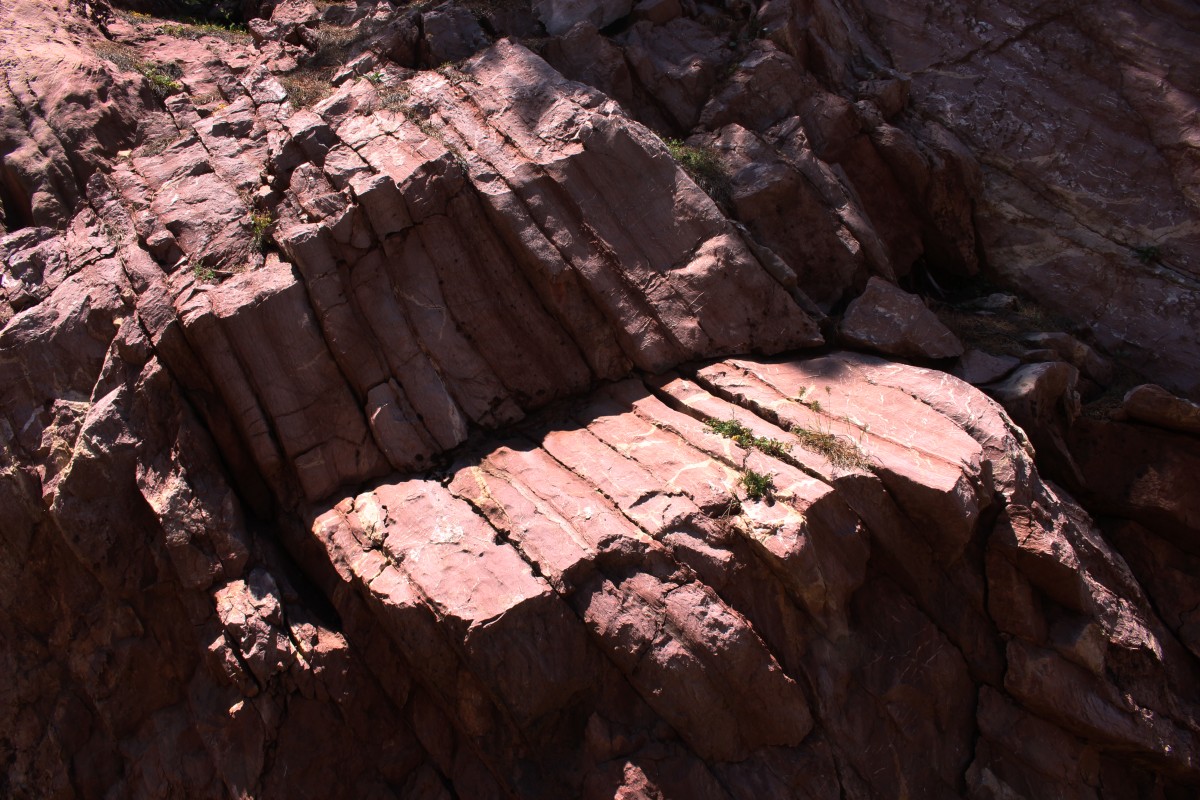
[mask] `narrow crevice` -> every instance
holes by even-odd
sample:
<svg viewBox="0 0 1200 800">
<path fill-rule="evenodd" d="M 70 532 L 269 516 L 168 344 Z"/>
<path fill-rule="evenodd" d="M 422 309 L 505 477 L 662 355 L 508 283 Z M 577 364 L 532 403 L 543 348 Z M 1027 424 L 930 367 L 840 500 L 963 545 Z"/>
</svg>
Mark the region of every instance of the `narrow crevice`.
<svg viewBox="0 0 1200 800">
<path fill-rule="evenodd" d="M 8 171 L 0 166 L 0 207 L 3 211 L 3 230 L 6 235 L 31 226 L 31 211 L 25 203 L 18 203 L 17 196 L 10 188 Z"/>
<path fill-rule="evenodd" d="M 1039 20 L 1034 21 L 1011 35 L 1000 40 L 986 43 L 959 56 L 934 63 L 922 69 L 918 76 L 925 73 L 948 72 L 953 68 L 974 60 L 981 55 L 986 56 L 1008 48 L 1014 44 L 1019 43 L 1032 36 L 1054 23 L 1068 19 L 1075 14 L 1071 11 L 1059 11 Z"/>
</svg>

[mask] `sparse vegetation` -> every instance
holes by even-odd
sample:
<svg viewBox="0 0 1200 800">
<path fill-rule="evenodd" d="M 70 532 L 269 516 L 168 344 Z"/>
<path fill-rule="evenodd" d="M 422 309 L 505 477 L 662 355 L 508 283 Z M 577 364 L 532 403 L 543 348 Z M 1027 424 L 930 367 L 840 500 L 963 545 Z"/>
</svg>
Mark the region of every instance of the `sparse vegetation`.
<svg viewBox="0 0 1200 800">
<path fill-rule="evenodd" d="M 97 55 L 113 64 L 121 71 L 130 72 L 138 71 L 140 62 L 136 49 L 131 46 L 117 42 L 104 40 L 97 42 L 94 48 Z"/>
<path fill-rule="evenodd" d="M 360 33 L 357 28 L 323 24 L 313 32 L 311 44 L 313 51 L 313 55 L 309 62 L 308 66 L 315 67 L 340 67 L 349 61 L 351 48 L 358 38 Z"/>
<path fill-rule="evenodd" d="M 137 66 L 137 70 L 147 78 L 156 94 L 164 98 L 170 95 L 183 91 L 183 87 L 178 79 L 182 77 L 182 68 L 174 61 L 161 64 L 143 62 Z"/>
<path fill-rule="evenodd" d="M 274 221 L 270 214 L 259 212 L 253 212 L 250 217 L 251 236 L 253 247 L 260 252 L 265 250 L 270 240 L 269 234 L 269 230 Z"/>
<path fill-rule="evenodd" d="M 155 138 L 142 144 L 137 154 L 144 157 L 149 157 L 156 156 L 162 153 L 172 145 L 182 139 L 183 135 L 177 132 L 175 135 L 166 135 Z"/>
<path fill-rule="evenodd" d="M 479 83 L 475 77 L 463 72 L 458 66 L 452 63 L 447 62 L 438 66 L 435 71 L 446 79 L 451 85 L 456 87 L 465 82 L 474 83 Z"/>
<path fill-rule="evenodd" d="M 216 283 L 218 279 L 216 272 L 210 267 L 198 263 L 194 263 L 190 265 L 191 272 L 197 281 L 203 283 Z"/>
<path fill-rule="evenodd" d="M 767 454 L 778 458 L 790 451 L 791 445 L 773 438 L 755 436 L 750 429 L 734 419 L 724 420 L 711 418 L 706 421 L 707 428 L 717 434 L 733 440 L 740 446 L 747 450 L 756 449 Z"/>
<path fill-rule="evenodd" d="M 250 37 L 248 28 L 244 24 L 232 22 L 224 24 L 220 23 L 196 20 L 170 22 L 160 25 L 157 32 L 161 35 L 165 35 L 183 39 L 196 40 L 205 36 L 214 36 L 230 42 L 244 41 Z"/>
<path fill-rule="evenodd" d="M 804 449 L 821 454 L 834 466 L 843 469 L 870 469 L 869 461 L 858 445 L 846 438 L 827 432 L 816 431 L 797 426 L 788 431 L 797 438 Z"/>
<path fill-rule="evenodd" d="M 752 431 L 741 423 L 733 419 L 725 420 L 720 420 L 715 418 L 711 418 L 706 421 L 707 427 L 713 432 L 725 437 L 733 439 L 743 445 L 743 440 L 752 438 Z"/>
<path fill-rule="evenodd" d="M 155 93 L 162 98 L 184 90 L 179 80 L 183 73 L 181 66 L 175 61 L 160 63 L 141 61 L 135 48 L 121 43 L 105 41 L 97 44 L 95 50 L 99 56 L 113 64 L 122 71 L 140 73 L 146 77 Z"/>
<path fill-rule="evenodd" d="M 1067 321 L 1056 317 L 1038 305 L 1019 297 L 1014 308 L 995 310 L 978 310 L 969 307 L 969 300 L 964 303 L 940 307 L 937 312 L 940 320 L 950 328 L 966 346 L 995 354 L 1021 357 L 1029 348 L 1023 337 L 1030 332 L 1068 330 L 1072 325 Z"/>
<path fill-rule="evenodd" d="M 331 94 L 334 88 L 332 83 L 333 69 L 328 67 L 303 67 L 278 77 L 287 94 L 287 98 L 294 108 L 299 109 L 313 105 Z"/>
<path fill-rule="evenodd" d="M 729 175 L 712 148 L 691 146 L 678 139 L 665 139 L 664 143 L 673 158 L 695 182 L 719 204 L 729 206 L 731 191 Z"/>
<path fill-rule="evenodd" d="M 386 86 L 382 87 L 377 91 L 380 107 L 392 111 L 403 112 L 404 108 L 404 103 L 410 96 L 408 89 L 400 85 L 395 86 Z"/>
<path fill-rule="evenodd" d="M 167 13 L 154 15 L 137 11 L 115 10 L 116 15 L 133 24 L 145 24 L 161 22 L 155 33 L 179 38 L 196 39 L 207 35 L 216 36 L 227 41 L 243 41 L 249 37 L 248 27 L 237 19 L 232 8 L 222 8 L 208 0 L 175 0 L 170 9 L 163 8 Z"/>
<path fill-rule="evenodd" d="M 770 499 L 774 489 L 773 475 L 761 473 L 746 468 L 742 473 L 739 481 L 746 492 L 748 498 L 753 500 Z"/>
<path fill-rule="evenodd" d="M 334 89 L 333 78 L 337 71 L 350 60 L 352 47 L 361 33 L 355 28 L 323 24 L 311 33 L 308 43 L 314 53 L 303 61 L 302 66 L 279 78 L 287 93 L 289 102 L 297 109 L 313 105 L 331 94 Z M 382 72 L 371 73 L 382 79 Z"/>
</svg>

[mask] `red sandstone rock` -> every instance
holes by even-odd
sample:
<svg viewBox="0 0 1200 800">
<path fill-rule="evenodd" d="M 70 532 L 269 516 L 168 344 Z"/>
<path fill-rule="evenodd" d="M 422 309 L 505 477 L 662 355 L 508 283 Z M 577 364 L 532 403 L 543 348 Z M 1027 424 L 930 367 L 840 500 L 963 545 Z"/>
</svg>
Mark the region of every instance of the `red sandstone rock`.
<svg viewBox="0 0 1200 800">
<path fill-rule="evenodd" d="M 1021 367 L 1002 382 L 988 386 L 988 393 L 999 402 L 1028 435 L 1042 458 L 1053 459 L 1055 466 L 1065 474 L 1074 477 L 1075 470 L 1066 440 L 1067 432 L 1080 414 L 1079 398 L 1076 388 L 1079 373 L 1074 367 L 1063 362 L 1053 361 L 1048 363 L 1032 364 Z"/>
<path fill-rule="evenodd" d="M 973 385 L 983 385 L 1002 379 L 1020 364 L 1019 360 L 1010 356 L 997 356 L 981 350 L 972 349 L 964 352 L 954 370 L 956 376 Z"/>
<path fill-rule="evenodd" d="M 564 34 L 579 22 L 588 22 L 599 28 L 603 27 L 625 16 L 631 9 L 631 0 L 590 0 L 586 2 L 565 2 L 561 0 L 538 0 L 533 9 L 549 34 L 555 36 Z"/>
<path fill-rule="evenodd" d="M 1197 173 L 1194 151 L 1179 145 L 1195 107 L 1196 87 L 1188 72 L 1167 66 L 1192 63 L 1198 47 L 1193 11 L 1177 4 L 1145 8 L 1110 2 L 1093 14 L 1073 7 L 1035 10 L 1000 4 L 968 4 L 948 11 L 931 27 L 924 3 L 868 2 L 864 9 L 872 41 L 865 49 L 888 52 L 892 67 L 911 78 L 910 103 L 931 115 L 984 158 L 981 201 L 976 211 L 982 247 L 998 274 L 1058 312 L 1088 326 L 1106 350 L 1131 350 L 1131 364 L 1158 382 L 1189 395 L 1197 388 L 1196 234 L 1185 220 L 1194 220 Z"/>
<path fill-rule="evenodd" d="M 872 278 L 868 283 L 865 292 L 850 304 L 842 321 L 840 331 L 842 338 L 849 344 L 892 355 L 934 359 L 962 356 L 963 346 L 958 340 L 916 296 L 908 294 L 879 278 Z"/>
<path fill-rule="evenodd" d="M 1184 544 L 1200 529 L 1200 494 L 1191 490 L 1200 460 L 1195 437 L 1145 425 L 1108 421 L 1083 419 L 1070 430 L 1067 441 L 1080 473 L 1081 492 L 1090 497 L 1096 508 L 1140 521 L 1172 540 Z"/>
<path fill-rule="evenodd" d="M 1055 475 L 1074 456 L 1073 491 L 1104 517 L 1102 529 L 1034 468 L 1029 440 L 996 403 L 950 375 L 841 351 L 807 359 L 794 349 L 822 343 L 812 297 L 829 309 L 874 277 L 852 313 L 879 321 L 881 277 L 926 285 L 980 267 L 1023 276 L 1059 310 L 1080 316 L 1111 354 L 1121 335 L 1172 388 L 1190 387 L 1190 231 L 1180 213 L 1191 189 L 1187 73 L 1191 32 L 1117 3 L 1096 14 L 963 8 L 941 16 L 902 5 L 770 2 L 753 16 L 672 2 L 617 6 L 541 10 L 590 18 L 543 44 L 550 64 L 498 32 L 539 33 L 503 9 L 352 7 L 275 3 L 271 24 L 215 36 L 85 6 L 9 3 L 0 13 L 6 79 L 0 139 L 4 237 L 0 238 L 0 748 L 4 789 L 13 796 L 496 797 L 887 797 L 1184 796 L 1197 780 L 1194 460 L 1189 435 L 1140 425 L 1074 419 L 1068 364 L 1030 364 L 996 389 Z M 710 151 L 731 184 L 731 208 L 718 207 L 633 117 Z M 1157 191 L 1131 198 L 1099 142 L 1118 147 Z M 182 90 L 156 99 L 143 72 L 177 58 Z M 1041 344 L 1102 380 L 1102 361 L 1057 338 Z M 320 65 L 308 50 L 347 41 L 347 63 Z M 1127 297 L 1101 276 L 1114 268 L 1148 291 Z M 315 80 L 327 97 L 303 109 L 298 79 Z M 1065 145 L 1082 128 L 1096 131 L 1078 162 Z M 479 53 L 464 62 L 413 74 L 415 65 Z M 1103 42 L 1080 71 L 1072 46 Z M 1090 87 L 1063 103 L 1046 86 Z M 725 436 L 710 421 L 742 424 L 749 434 Z M 761 495 L 746 488 L 752 473 L 771 479 Z"/>
<path fill-rule="evenodd" d="M 1036 347 L 1050 350 L 1063 360 L 1079 369 L 1082 375 L 1102 386 L 1108 385 L 1112 380 L 1112 364 L 1097 353 L 1094 349 L 1070 335 L 1062 332 L 1041 332 L 1026 335 L 1023 340 Z"/>
<path fill-rule="evenodd" d="M 1131 418 L 1157 426 L 1194 434 L 1200 434 L 1200 405 L 1174 396 L 1160 387 L 1150 384 L 1136 387 L 1127 392 L 1123 400 L 1122 409 Z"/>
</svg>

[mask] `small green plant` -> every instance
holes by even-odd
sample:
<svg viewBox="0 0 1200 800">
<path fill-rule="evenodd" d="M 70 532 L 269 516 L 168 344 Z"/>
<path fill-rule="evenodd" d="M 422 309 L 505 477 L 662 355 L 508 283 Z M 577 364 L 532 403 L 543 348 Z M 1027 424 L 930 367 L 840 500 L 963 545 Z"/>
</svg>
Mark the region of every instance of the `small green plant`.
<svg viewBox="0 0 1200 800">
<path fill-rule="evenodd" d="M 748 498 L 754 500 L 770 498 L 775 488 L 772 475 L 757 472 L 753 470 L 747 469 L 742 472 L 739 482 L 745 490 Z"/>
<path fill-rule="evenodd" d="M 791 445 L 773 438 L 759 437 L 755 437 L 753 443 L 753 447 L 764 453 L 772 456 L 776 458 L 781 458 L 791 450 Z"/>
<path fill-rule="evenodd" d="M 159 64 L 148 62 L 142 62 L 136 65 L 136 70 L 146 77 L 156 94 L 164 98 L 170 95 L 183 91 L 183 87 L 178 79 L 182 77 L 182 69 L 177 62 L 172 61 Z"/>
<path fill-rule="evenodd" d="M 742 439 L 752 439 L 752 432 L 746 426 L 734 419 L 722 420 L 711 418 L 706 421 L 707 426 L 711 431 L 727 438 L 733 439 L 742 445 Z"/>
<path fill-rule="evenodd" d="M 183 87 L 179 82 L 167 75 L 156 70 L 152 69 L 144 73 L 150 82 L 153 89 L 160 97 L 165 97 L 182 91 Z"/>
<path fill-rule="evenodd" d="M 374 85 L 377 86 L 381 85 L 385 79 L 385 74 L 381 71 L 377 70 L 364 75 L 364 78 Z"/>
<path fill-rule="evenodd" d="M 1161 257 L 1160 248 L 1156 245 L 1140 245 L 1132 248 L 1134 254 L 1137 259 L 1144 264 L 1149 264 L 1158 262 Z"/>
<path fill-rule="evenodd" d="M 678 139 L 665 139 L 664 143 L 672 157 L 696 183 L 718 203 L 724 205 L 729 205 L 731 191 L 729 175 L 712 148 L 691 146 Z"/>
<path fill-rule="evenodd" d="M 251 238 L 254 248 L 260 252 L 264 250 L 269 241 L 269 230 L 274 221 L 270 214 L 262 212 L 253 212 L 250 217 Z"/>
<path fill-rule="evenodd" d="M 706 421 L 707 427 L 713 432 L 725 437 L 731 439 L 746 450 L 757 449 L 767 454 L 778 458 L 790 451 L 791 445 L 773 438 L 755 436 L 751 430 L 741 423 L 733 419 L 721 420 L 711 418 Z"/>
<path fill-rule="evenodd" d="M 216 283 L 218 278 L 217 274 L 212 268 L 202 264 L 194 263 L 190 265 L 191 271 L 196 280 L 202 283 Z"/>
</svg>

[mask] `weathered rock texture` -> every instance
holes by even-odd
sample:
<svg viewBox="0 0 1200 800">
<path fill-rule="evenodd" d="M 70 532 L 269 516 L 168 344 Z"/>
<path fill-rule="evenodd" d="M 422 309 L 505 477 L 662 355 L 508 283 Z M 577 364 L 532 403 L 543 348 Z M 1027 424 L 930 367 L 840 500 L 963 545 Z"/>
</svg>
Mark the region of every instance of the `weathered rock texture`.
<svg viewBox="0 0 1200 800">
<path fill-rule="evenodd" d="M 247 33 L 112 11 L 103 3 L 2 5 L 0 387 L 0 794 L 15 797 L 785 798 L 1191 796 L 1200 782 L 1197 454 L 1189 423 L 1196 378 L 1194 106 L 1190 12 L 1183 8 L 1019 9 L 781 2 L 751 10 L 654 1 L 395 8 L 391 3 L 253 3 Z M 947 373 L 826 347 L 834 331 L 876 330 L 850 342 L 907 358 L 950 359 L 963 349 L 911 293 L 981 271 L 1017 282 L 1078 321 L 1077 336 L 1043 335 L 1024 367 L 982 353 L 959 365 L 1006 406 Z M 1112 381 L 1104 351 L 1168 387 L 1130 395 L 1130 422 L 1079 416 L 1079 380 Z M 1144 192 L 1118 180 L 1116 166 L 1137 165 Z M 1062 159 L 1077 133 L 1087 151 Z"/>
</svg>

